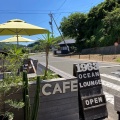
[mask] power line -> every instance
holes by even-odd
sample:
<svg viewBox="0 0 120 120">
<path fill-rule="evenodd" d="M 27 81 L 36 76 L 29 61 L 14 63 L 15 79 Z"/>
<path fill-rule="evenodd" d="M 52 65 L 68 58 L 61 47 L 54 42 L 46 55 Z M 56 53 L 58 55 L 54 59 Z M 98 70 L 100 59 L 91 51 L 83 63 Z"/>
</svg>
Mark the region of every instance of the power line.
<svg viewBox="0 0 120 120">
<path fill-rule="evenodd" d="M 65 4 L 66 0 L 62 3 L 62 5 L 56 10 L 60 10 L 63 6 Z"/>
<path fill-rule="evenodd" d="M 12 10 L 8 9 L 6 10 L 0 9 L 0 11 L 4 12 L 7 11 L 7 12 L 10 11 L 24 11 L 22 12 L 27 11 L 48 11 L 46 12 L 53 11 L 58 11 L 56 10 L 50 10 L 52 9 L 48 10 L 39 10 L 41 9 L 37 10 L 31 10 L 33 9 L 29 10 L 14 10 L 10 9 Z"/>
<path fill-rule="evenodd" d="M 48 12 L 22 12 L 10 11 L 5 11 L 7 12 L 0 11 L 0 14 L 48 14 Z M 69 13 L 73 12 L 72 10 L 71 12 L 67 11 L 66 12 L 64 11 L 62 12 L 53 12 L 53 14 L 60 14 L 65 13 Z M 79 12 L 80 12 L 80 11 L 79 10 Z"/>
<path fill-rule="evenodd" d="M 61 14 L 60 12 L 59 16 L 57 16 L 56 20 L 58 20 L 61 15 Z"/>
<path fill-rule="evenodd" d="M 11 14 L 9 13 L 14 14 L 48 14 L 48 12 L 30 12 L 22 11 L 24 12 L 12 11 L 2 11 L 0 10 L 1 15 L 2 13 L 5 14 Z M 57 14 L 68 13 L 79 12 L 83 12 L 87 10 L 88 10 L 87 8 L 86 10 L 78 11 L 65 11 L 57 12 L 53 12 L 53 14 Z M 57 10 L 56 9 L 56 11 L 57 11 Z"/>
<path fill-rule="evenodd" d="M 22 11 L 18 12 L 20 11 L 6 11 L 8 10 L 4 11 L 0 10 L 0 14 L 48 14 L 48 12 L 38 12 L 40 11 L 34 12 L 35 11 L 32 12 Z M 56 11 L 58 12 L 53 12 L 53 14 L 63 14 L 67 13 L 80 12 L 84 12 L 90 10 L 88 9 L 80 11 L 60 11 L 59 13 L 57 9 Z M 55 10 L 54 9 L 54 11 L 55 11 Z"/>
<path fill-rule="evenodd" d="M 62 34 L 58 27 L 56 22 L 51 12 L 50 14 L 51 20 L 53 20 L 59 32 L 61 37 L 64 42 L 64 44 L 66 45 L 68 52 L 69 50 L 70 52 L 69 47 L 66 43 Z"/>
<path fill-rule="evenodd" d="M 14 14 L 48 14 L 48 11 L 53 11 L 55 12 L 54 14 L 58 14 L 62 13 L 60 14 L 64 13 L 68 13 L 75 12 L 75 11 L 65 11 L 57 12 L 57 13 L 54 11 L 58 11 L 63 7 L 63 6 L 67 0 L 64 0 L 64 1 L 58 9 L 54 10 L 20 10 L 20 13 L 19 10 L 11 10 L 9 9 L 5 10 L 1 9 L 0 12 L 2 14 L 11 14 L 9 13 Z M 80 11 L 76 11 L 77 12 L 83 12 L 88 11 L 88 7 L 87 9 Z M 94 5 L 99 4 L 99 2 L 95 2 L 97 3 L 94 3 Z M 92 2 L 91 4 L 93 4 Z M 87 6 L 88 6 L 88 5 L 87 4 Z M 37 12 L 36 13 L 36 11 L 37 11 Z M 42 12 L 41 13 L 41 11 L 42 11 Z"/>
</svg>

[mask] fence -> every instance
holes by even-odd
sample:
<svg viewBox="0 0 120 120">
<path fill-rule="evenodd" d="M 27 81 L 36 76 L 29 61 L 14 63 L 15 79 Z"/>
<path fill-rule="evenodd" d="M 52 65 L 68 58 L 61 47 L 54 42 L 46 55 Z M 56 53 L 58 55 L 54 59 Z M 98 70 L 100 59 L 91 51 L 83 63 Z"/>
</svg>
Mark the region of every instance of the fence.
<svg viewBox="0 0 120 120">
<path fill-rule="evenodd" d="M 113 44 L 113 46 L 99 47 L 94 48 L 84 49 L 80 52 L 83 54 L 120 54 L 120 43 L 118 46 L 114 46 Z"/>
<path fill-rule="evenodd" d="M 109 55 L 97 54 L 89 54 L 85 55 L 77 54 L 70 54 L 66 56 L 63 57 L 75 58 L 78 59 L 85 59 L 90 60 L 103 61 L 116 62 L 118 58 L 119 59 L 120 58 L 120 54 L 113 54 Z"/>
</svg>

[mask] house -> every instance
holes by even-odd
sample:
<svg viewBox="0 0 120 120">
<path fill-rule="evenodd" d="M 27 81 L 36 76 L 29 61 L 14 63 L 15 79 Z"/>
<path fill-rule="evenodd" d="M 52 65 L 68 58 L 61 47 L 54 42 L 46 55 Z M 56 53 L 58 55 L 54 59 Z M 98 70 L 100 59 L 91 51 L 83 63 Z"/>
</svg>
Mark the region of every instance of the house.
<svg viewBox="0 0 120 120">
<path fill-rule="evenodd" d="M 57 44 L 60 46 L 61 54 L 68 54 L 70 52 L 74 52 L 75 44 L 76 40 L 74 39 L 69 39 L 65 40 Z"/>
</svg>

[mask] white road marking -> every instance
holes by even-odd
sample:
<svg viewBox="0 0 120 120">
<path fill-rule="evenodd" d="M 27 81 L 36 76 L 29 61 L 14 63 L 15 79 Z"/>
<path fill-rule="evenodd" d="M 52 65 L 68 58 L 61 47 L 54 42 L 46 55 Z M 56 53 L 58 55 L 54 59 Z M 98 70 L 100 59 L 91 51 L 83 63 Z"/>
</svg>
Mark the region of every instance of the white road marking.
<svg viewBox="0 0 120 120">
<path fill-rule="evenodd" d="M 120 91 L 120 86 L 106 81 L 101 79 L 102 81 L 102 85 L 114 90 L 119 91 Z M 114 105 L 114 95 L 108 93 L 104 91 L 105 97 L 106 97 L 106 101 Z"/>
<path fill-rule="evenodd" d="M 120 86 L 112 83 L 110 82 L 104 81 L 106 80 L 101 79 L 102 81 L 102 85 L 103 85 L 109 88 L 120 92 Z"/>
<path fill-rule="evenodd" d="M 106 101 L 114 105 L 114 96 L 113 95 L 108 93 L 104 91 L 105 97 L 106 97 Z"/>
<path fill-rule="evenodd" d="M 101 66 L 98 68 L 104 68 L 115 67 L 120 66 L 120 65 L 111 65 L 109 66 Z"/>
<path fill-rule="evenodd" d="M 113 80 L 118 81 L 120 82 L 120 78 L 118 78 L 118 77 L 107 74 L 100 74 L 100 76 L 108 78 Z"/>
<path fill-rule="evenodd" d="M 111 72 L 111 73 L 116 75 L 120 75 L 120 72 L 116 71 L 117 72 Z"/>
</svg>

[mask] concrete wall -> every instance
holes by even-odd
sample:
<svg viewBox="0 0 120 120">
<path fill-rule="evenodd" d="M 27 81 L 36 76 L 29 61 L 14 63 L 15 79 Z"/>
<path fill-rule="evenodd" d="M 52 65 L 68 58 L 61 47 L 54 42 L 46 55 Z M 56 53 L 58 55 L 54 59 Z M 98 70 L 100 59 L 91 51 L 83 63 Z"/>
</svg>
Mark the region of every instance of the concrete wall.
<svg viewBox="0 0 120 120">
<path fill-rule="evenodd" d="M 83 49 L 81 53 L 84 54 L 115 54 L 116 51 L 116 54 L 120 54 L 120 45 L 118 45 L 115 49 L 115 46 L 101 47 L 88 49 Z"/>
</svg>

